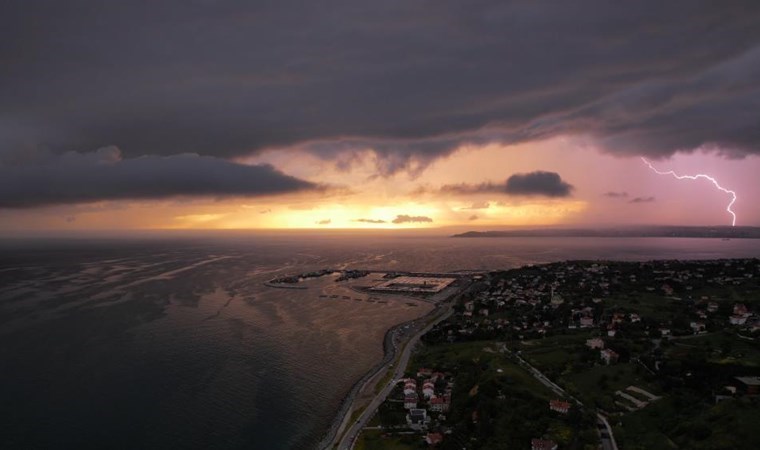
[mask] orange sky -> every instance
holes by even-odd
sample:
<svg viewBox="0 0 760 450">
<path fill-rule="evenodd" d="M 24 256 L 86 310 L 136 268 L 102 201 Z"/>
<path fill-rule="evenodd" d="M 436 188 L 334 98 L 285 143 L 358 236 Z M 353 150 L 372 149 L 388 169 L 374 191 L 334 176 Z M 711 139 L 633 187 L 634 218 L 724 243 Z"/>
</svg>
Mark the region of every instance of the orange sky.
<svg viewBox="0 0 760 450">
<path fill-rule="evenodd" d="M 334 162 L 291 149 L 272 151 L 241 161 L 247 163 L 270 163 L 287 174 L 329 185 L 330 189 L 321 193 L 292 194 L 260 198 L 204 199 L 180 199 L 145 201 L 106 201 L 82 205 L 48 207 L 13 211 L 13 220 L 6 220 L 11 212 L 0 212 L 1 229 L 117 229 L 334 228 L 426 228 L 452 226 L 467 228 L 495 228 L 503 226 L 654 224 L 728 224 L 724 209 L 727 197 L 706 183 L 683 183 L 651 173 L 638 158 L 621 158 L 600 153 L 581 139 L 557 138 L 552 140 L 509 147 L 498 145 L 462 148 L 450 156 L 436 160 L 418 174 L 398 173 L 389 177 L 377 176 L 372 154 L 368 152 L 348 167 L 338 168 Z M 760 213 L 746 200 L 759 191 L 755 173 L 760 173 L 760 161 L 756 156 L 734 161 L 697 153 L 654 163 L 663 168 L 675 168 L 684 172 L 703 169 L 713 174 L 727 186 L 735 186 L 741 194 L 735 208 L 739 216 L 739 226 L 760 223 Z M 575 188 L 568 198 L 525 197 L 494 193 L 458 195 L 439 192 L 443 184 L 502 182 L 511 175 L 536 170 L 556 172 Z M 429 222 L 392 223 L 400 215 L 430 218 Z M 610 191 L 627 193 L 625 198 L 612 198 L 602 195 Z M 651 202 L 631 203 L 637 198 L 655 197 Z"/>
</svg>

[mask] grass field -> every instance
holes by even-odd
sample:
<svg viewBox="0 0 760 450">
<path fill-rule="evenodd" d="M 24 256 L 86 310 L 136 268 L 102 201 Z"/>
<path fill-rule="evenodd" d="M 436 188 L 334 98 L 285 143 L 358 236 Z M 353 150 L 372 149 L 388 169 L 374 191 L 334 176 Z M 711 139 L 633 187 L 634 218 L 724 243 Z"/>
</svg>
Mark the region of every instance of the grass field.
<svg viewBox="0 0 760 450">
<path fill-rule="evenodd" d="M 509 379 L 511 383 L 519 384 L 542 398 L 549 398 L 553 396 L 549 390 L 518 365 L 510 361 L 501 353 L 497 352 L 494 342 L 477 342 L 456 343 L 440 346 L 424 347 L 414 354 L 407 371 L 409 375 L 415 375 L 418 368 L 425 367 L 454 372 L 455 380 L 457 367 L 464 362 L 475 362 L 489 369 L 482 375 L 480 381 L 485 382 L 497 379 Z"/>
<path fill-rule="evenodd" d="M 670 399 L 664 399 L 646 408 L 623 417 L 623 426 L 615 429 L 615 433 L 621 448 L 638 450 L 643 449 L 663 449 L 674 448 L 702 450 L 711 449 L 760 449 L 760 435 L 757 431 L 757 422 L 760 412 L 760 406 L 757 400 L 741 399 L 724 401 L 714 405 L 693 405 L 689 408 Z"/>
<path fill-rule="evenodd" d="M 426 448 L 427 446 L 419 435 L 397 436 L 383 437 L 383 432 L 379 430 L 364 430 L 361 434 L 354 448 L 356 450 L 409 450 L 422 448 Z"/>
<path fill-rule="evenodd" d="M 595 366 L 588 369 L 563 376 L 560 382 L 570 392 L 576 394 L 583 403 L 589 406 L 596 406 L 607 411 L 613 411 L 620 408 L 615 406 L 615 392 L 632 385 L 646 390 L 655 395 L 659 395 L 659 388 L 649 383 L 645 372 L 638 370 L 636 364 L 627 363 L 608 366 Z M 639 398 L 638 394 L 633 396 Z"/>
<path fill-rule="evenodd" d="M 760 342 L 743 339 L 730 332 L 719 332 L 713 334 L 678 340 L 666 350 L 668 357 L 676 359 L 686 358 L 688 354 L 696 349 L 703 351 L 708 362 L 720 364 L 735 364 L 753 367 L 760 367 Z"/>
<path fill-rule="evenodd" d="M 521 351 L 523 357 L 540 370 L 555 373 L 561 373 L 572 363 L 578 360 L 581 352 L 585 350 L 585 343 L 587 339 L 596 336 L 595 332 L 587 330 L 580 330 L 573 333 L 552 336 L 540 339 L 531 340 L 523 342 L 515 349 Z"/>
</svg>

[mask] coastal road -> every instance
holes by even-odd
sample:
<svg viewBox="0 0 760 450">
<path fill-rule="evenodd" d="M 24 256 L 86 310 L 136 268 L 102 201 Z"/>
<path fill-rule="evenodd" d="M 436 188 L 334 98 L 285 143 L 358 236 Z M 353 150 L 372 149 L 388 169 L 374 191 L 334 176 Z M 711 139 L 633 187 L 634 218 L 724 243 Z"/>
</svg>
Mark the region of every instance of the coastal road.
<svg viewBox="0 0 760 450">
<path fill-rule="evenodd" d="M 338 450 L 348 450 L 352 449 L 360 432 L 369 422 L 379 407 L 385 400 L 392 390 L 398 380 L 403 376 L 415 345 L 421 336 L 427 332 L 440 322 L 449 317 L 453 312 L 452 304 L 448 303 L 444 308 L 440 315 L 429 324 L 409 339 L 400 356 L 391 360 L 388 364 L 382 367 L 379 371 L 386 371 L 395 362 L 395 368 L 390 383 L 384 386 L 381 390 L 364 410 L 355 422 L 349 426 L 342 438 L 337 444 Z"/>
</svg>

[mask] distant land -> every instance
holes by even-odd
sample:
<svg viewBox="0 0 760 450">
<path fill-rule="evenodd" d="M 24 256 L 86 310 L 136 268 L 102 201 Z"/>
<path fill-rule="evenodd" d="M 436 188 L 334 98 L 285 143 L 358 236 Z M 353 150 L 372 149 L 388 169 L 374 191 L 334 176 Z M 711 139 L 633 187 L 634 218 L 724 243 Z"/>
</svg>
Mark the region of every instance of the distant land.
<svg viewBox="0 0 760 450">
<path fill-rule="evenodd" d="M 607 237 L 613 238 L 630 237 L 655 237 L 688 238 L 760 239 L 760 227 L 739 226 L 735 227 L 727 226 L 708 227 L 698 226 L 643 226 L 639 227 L 601 228 L 579 228 L 575 229 L 563 228 L 522 229 L 485 231 L 470 231 L 453 235 L 452 237 L 474 238 L 483 237 Z"/>
</svg>

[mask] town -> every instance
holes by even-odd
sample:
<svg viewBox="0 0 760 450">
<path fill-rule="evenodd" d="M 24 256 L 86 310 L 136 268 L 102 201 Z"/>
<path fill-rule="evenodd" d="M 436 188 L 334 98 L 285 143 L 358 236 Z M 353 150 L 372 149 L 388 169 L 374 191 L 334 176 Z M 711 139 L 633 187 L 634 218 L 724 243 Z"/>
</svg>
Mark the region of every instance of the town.
<svg viewBox="0 0 760 450">
<path fill-rule="evenodd" d="M 424 333 L 405 372 L 356 442 L 356 449 L 415 448 L 465 449 L 536 449 L 760 448 L 760 435 L 754 429 L 760 406 L 760 260 L 736 260 L 624 262 L 588 261 L 556 263 L 487 274 L 456 302 L 453 314 Z"/>
</svg>

